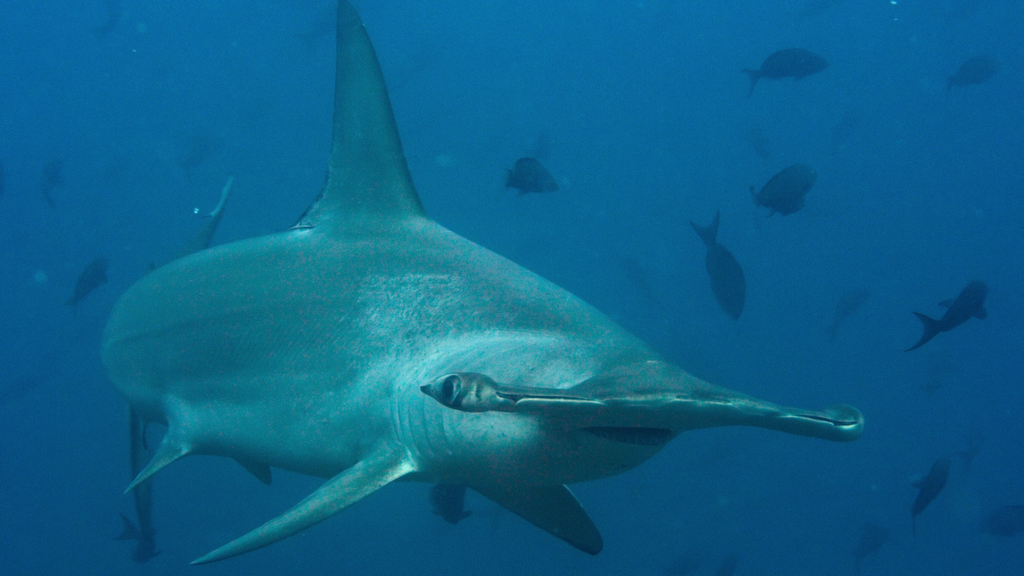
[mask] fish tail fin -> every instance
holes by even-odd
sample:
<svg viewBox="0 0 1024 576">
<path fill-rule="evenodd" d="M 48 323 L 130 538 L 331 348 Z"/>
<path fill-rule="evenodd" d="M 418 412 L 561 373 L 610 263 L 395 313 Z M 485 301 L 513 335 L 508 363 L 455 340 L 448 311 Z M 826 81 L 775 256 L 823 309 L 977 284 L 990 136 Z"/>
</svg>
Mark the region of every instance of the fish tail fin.
<svg viewBox="0 0 1024 576">
<path fill-rule="evenodd" d="M 123 524 L 123 529 L 121 534 L 114 539 L 117 540 L 122 541 L 125 540 L 140 540 L 142 536 L 141 532 L 129 518 L 122 513 L 120 514 Z"/>
<path fill-rule="evenodd" d="M 923 314 L 915 312 L 914 313 L 923 324 L 924 331 L 919 341 L 913 346 L 907 349 L 906 351 L 910 351 L 920 347 L 932 339 L 941 331 L 939 325 L 938 321 Z"/>
<path fill-rule="evenodd" d="M 762 75 L 760 70 L 743 69 L 741 72 L 748 75 L 750 79 L 750 87 L 748 93 L 748 97 L 752 94 L 756 85 L 758 81 Z"/>
<path fill-rule="evenodd" d="M 720 211 L 718 211 L 712 223 L 706 227 L 702 227 L 694 222 L 690 222 L 694 230 L 707 246 L 713 246 L 716 242 L 720 218 Z"/>
</svg>

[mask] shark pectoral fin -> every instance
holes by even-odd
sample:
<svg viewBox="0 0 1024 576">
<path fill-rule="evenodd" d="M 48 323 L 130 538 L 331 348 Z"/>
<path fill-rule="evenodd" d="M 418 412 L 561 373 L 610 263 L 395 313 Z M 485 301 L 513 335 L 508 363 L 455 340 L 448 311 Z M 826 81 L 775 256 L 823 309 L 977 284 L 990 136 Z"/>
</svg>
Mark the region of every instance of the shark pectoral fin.
<svg viewBox="0 0 1024 576">
<path fill-rule="evenodd" d="M 489 485 L 483 487 L 471 486 L 476 491 L 536 526 L 565 541 L 576 548 L 593 555 L 599 554 L 603 547 L 602 538 L 596 526 L 570 490 L 564 485 L 525 487 L 521 486 Z"/>
<path fill-rule="evenodd" d="M 191 447 L 174 435 L 169 431 L 164 437 L 154 456 L 145 467 L 138 474 L 125 491 L 126 493 L 131 491 L 154 474 L 178 459 L 186 455 L 191 451 Z"/>
<path fill-rule="evenodd" d="M 192 564 L 202 564 L 222 560 L 263 547 L 293 535 L 322 521 L 416 469 L 404 449 L 391 449 L 381 451 L 361 461 L 333 478 L 291 509 L 247 534 L 193 561 Z"/>
<path fill-rule="evenodd" d="M 269 486 L 272 482 L 272 476 L 271 469 L 269 465 L 254 462 L 249 460 L 234 458 L 238 463 L 260 481 L 264 484 Z"/>
</svg>

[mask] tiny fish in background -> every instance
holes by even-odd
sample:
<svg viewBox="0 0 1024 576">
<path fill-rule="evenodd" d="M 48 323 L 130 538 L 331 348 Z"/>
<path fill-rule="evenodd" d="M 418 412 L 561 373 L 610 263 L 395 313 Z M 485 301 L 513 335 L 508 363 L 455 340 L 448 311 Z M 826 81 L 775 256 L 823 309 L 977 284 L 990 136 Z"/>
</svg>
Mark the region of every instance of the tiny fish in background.
<svg viewBox="0 0 1024 576">
<path fill-rule="evenodd" d="M 919 348 L 941 332 L 949 331 L 964 323 L 971 318 L 986 319 L 987 313 L 984 304 L 988 289 L 984 282 L 978 281 L 971 281 L 954 300 L 944 300 L 938 304 L 948 309 L 938 321 L 924 314 L 913 312 L 923 324 L 924 332 L 919 341 L 905 351 L 909 351 Z"/>
<path fill-rule="evenodd" d="M 742 312 L 745 300 L 745 278 L 741 266 L 735 258 L 727 249 L 717 242 L 717 235 L 720 219 L 720 212 L 716 212 L 714 220 L 708 227 L 704 228 L 691 221 L 691 226 L 707 246 L 707 251 L 705 261 L 711 284 L 712 290 L 722 309 L 733 319 L 737 321 Z"/>
<path fill-rule="evenodd" d="M 881 548 L 890 538 L 890 534 L 889 530 L 882 526 L 874 523 L 868 523 L 864 527 L 857 546 L 854 550 L 855 569 L 858 576 L 861 572 L 861 564 L 863 559 L 878 552 Z"/>
<path fill-rule="evenodd" d="M 835 305 L 834 318 L 832 323 L 827 330 L 830 342 L 835 340 L 838 329 L 847 319 L 858 311 L 866 302 L 870 298 L 871 294 L 870 290 L 860 289 L 856 289 L 848 292 L 841 296 Z"/>
<path fill-rule="evenodd" d="M 778 51 L 768 56 L 757 70 L 746 69 L 740 70 L 749 76 L 751 81 L 748 96 L 752 94 L 757 83 L 761 78 L 774 79 L 792 78 L 796 80 L 819 73 L 826 69 L 829 64 L 824 58 L 810 51 L 798 48 L 791 48 Z"/>
<path fill-rule="evenodd" d="M 51 159 L 43 168 L 40 183 L 40 190 L 45 200 L 51 209 L 55 208 L 55 203 L 52 197 L 52 191 L 57 187 L 64 185 L 65 181 L 62 171 L 63 165 L 63 161 L 59 159 Z"/>
<path fill-rule="evenodd" d="M 1024 532 L 1024 505 L 1010 505 L 1001 507 L 994 511 L 981 521 L 979 525 L 979 530 L 984 533 L 996 536 L 1011 537 L 1019 533 Z"/>
<path fill-rule="evenodd" d="M 926 477 L 913 485 L 919 488 L 919 493 L 912 506 L 911 510 L 913 531 L 916 537 L 916 517 L 924 511 L 937 496 L 941 493 L 947 482 L 951 464 L 950 458 L 946 457 L 940 457 L 933 465 Z"/>
<path fill-rule="evenodd" d="M 104 258 L 97 258 L 88 264 L 79 277 L 76 282 L 72 296 L 65 303 L 65 305 L 75 307 L 94 290 L 108 281 L 107 276 L 108 259 Z"/>
<path fill-rule="evenodd" d="M 765 206 L 770 209 L 769 217 L 776 213 L 787 215 L 793 214 L 803 208 L 805 204 L 805 196 L 816 181 L 817 173 L 813 168 L 803 164 L 795 164 L 786 168 L 775 175 L 764 185 L 760 192 L 755 193 L 755 187 L 751 186 L 750 191 L 757 207 Z"/>
<path fill-rule="evenodd" d="M 981 84 L 987 81 L 999 71 L 1001 67 L 1001 63 L 994 58 L 986 55 L 981 55 L 969 59 L 963 63 L 953 75 L 948 78 L 947 85 L 947 93 L 953 86 L 960 87 Z"/>
<path fill-rule="evenodd" d="M 507 170 L 506 181 L 506 187 L 518 189 L 521 196 L 529 193 L 544 193 L 557 191 L 559 187 L 553 176 L 537 159 L 530 157 L 525 157 L 517 160 L 512 169 Z"/>
<path fill-rule="evenodd" d="M 473 513 L 464 509 L 465 503 L 466 486 L 450 484 L 435 484 L 430 491 L 430 501 L 432 508 L 432 512 L 451 524 L 456 525 L 469 516 Z"/>
</svg>

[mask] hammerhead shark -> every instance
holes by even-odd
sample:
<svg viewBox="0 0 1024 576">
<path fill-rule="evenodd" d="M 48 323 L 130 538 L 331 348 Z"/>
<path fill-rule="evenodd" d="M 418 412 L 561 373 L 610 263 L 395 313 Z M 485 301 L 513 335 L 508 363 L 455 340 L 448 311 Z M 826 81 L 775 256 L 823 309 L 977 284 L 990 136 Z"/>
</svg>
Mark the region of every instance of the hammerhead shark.
<svg viewBox="0 0 1024 576">
<path fill-rule="evenodd" d="M 676 367 L 593 308 L 557 286 L 437 224 L 426 215 L 412 183 L 380 68 L 367 32 L 353 7 L 341 0 L 337 17 L 337 62 L 332 145 L 325 188 L 296 224 L 286 231 L 201 250 L 157 268 L 133 284 L 117 302 L 104 333 L 101 356 L 113 383 L 140 419 L 169 427 L 154 455 L 127 489 L 139 489 L 152 475 L 187 454 L 232 457 L 265 482 L 275 467 L 328 479 L 320 488 L 277 518 L 194 561 L 198 564 L 222 560 L 277 542 L 322 521 L 397 480 L 467 486 L 581 550 L 596 555 L 604 546 L 597 528 L 566 485 L 611 476 L 643 463 L 684 430 L 742 424 L 837 441 L 855 440 L 862 433 L 863 417 L 848 405 L 813 411 L 781 407 L 707 383 Z"/>
</svg>

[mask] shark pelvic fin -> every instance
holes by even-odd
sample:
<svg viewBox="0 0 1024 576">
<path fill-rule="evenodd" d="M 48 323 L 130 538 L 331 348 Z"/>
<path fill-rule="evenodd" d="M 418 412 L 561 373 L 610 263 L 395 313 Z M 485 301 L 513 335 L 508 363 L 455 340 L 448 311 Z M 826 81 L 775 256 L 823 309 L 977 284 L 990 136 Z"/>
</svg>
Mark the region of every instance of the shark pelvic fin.
<svg viewBox="0 0 1024 576">
<path fill-rule="evenodd" d="M 153 457 L 126 489 L 125 493 L 130 492 L 157 472 L 178 459 L 188 454 L 191 450 L 191 446 L 174 436 L 171 431 L 167 432 Z"/>
<path fill-rule="evenodd" d="M 245 535 L 193 561 L 192 564 L 202 564 L 222 560 L 269 545 L 317 524 L 390 483 L 416 470 L 405 450 L 392 448 L 383 450 L 365 459 L 331 479 L 305 499 L 283 514 Z"/>
<path fill-rule="evenodd" d="M 333 124 L 333 141 L 327 180 L 321 194 L 300 219 L 296 227 L 309 228 L 330 224 L 334 229 L 358 229 L 426 215 L 413 185 L 401 144 L 382 73 L 376 55 L 364 26 L 354 8 L 347 1 L 343 0 L 338 4 L 336 79 Z"/>
<path fill-rule="evenodd" d="M 248 460 L 238 458 L 234 458 L 238 463 L 260 481 L 264 484 L 269 486 L 272 482 L 272 473 L 269 465 L 259 463 Z"/>
<path fill-rule="evenodd" d="M 603 547 L 603 540 L 596 526 L 570 490 L 565 485 L 541 486 L 513 486 L 492 485 L 483 487 L 471 486 L 474 490 L 516 514 L 525 520 L 561 539 L 578 549 L 593 555 L 599 554 Z"/>
</svg>

